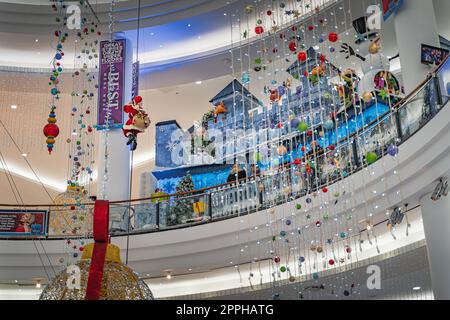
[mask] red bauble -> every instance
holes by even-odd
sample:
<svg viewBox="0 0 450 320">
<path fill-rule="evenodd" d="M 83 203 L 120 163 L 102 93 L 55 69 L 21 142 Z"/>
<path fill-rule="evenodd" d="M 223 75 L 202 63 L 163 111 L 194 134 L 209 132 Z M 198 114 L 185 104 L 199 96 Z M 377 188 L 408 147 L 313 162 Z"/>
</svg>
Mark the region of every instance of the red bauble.
<svg viewBox="0 0 450 320">
<path fill-rule="evenodd" d="M 338 41 L 339 37 L 337 33 L 333 32 L 332 31 L 329 35 L 328 40 L 329 38 L 329 41 L 334 43 Z"/>
<path fill-rule="evenodd" d="M 274 262 L 278 264 L 278 262 L 279 264 L 281 260 L 280 259 L 277 255 L 273 260 L 274 260 Z"/>
<path fill-rule="evenodd" d="M 294 161 L 294 165 L 299 166 L 301 162 L 300 159 L 296 158 Z"/>
<path fill-rule="evenodd" d="M 311 31 L 315 30 L 314 29 L 314 27 L 315 26 L 312 25 L 308 26 L 308 30 Z"/>
<path fill-rule="evenodd" d="M 307 59 L 307 53 L 303 51 L 302 51 L 300 52 L 299 52 L 298 56 L 298 60 L 302 62 L 305 62 Z"/>
<path fill-rule="evenodd" d="M 347 253 L 351 253 L 352 250 L 351 247 L 347 247 L 346 250 Z"/>
<path fill-rule="evenodd" d="M 44 127 L 43 132 L 46 137 L 54 137 L 56 138 L 59 134 L 59 129 L 57 125 L 55 124 L 49 123 Z"/>
<path fill-rule="evenodd" d="M 331 266 L 335 264 L 335 262 L 332 258 L 331 260 L 330 258 L 329 263 Z"/>
<path fill-rule="evenodd" d="M 313 134 L 314 133 L 310 130 L 307 131 L 307 136 L 311 137 Z"/>
<path fill-rule="evenodd" d="M 307 149 L 303 146 L 301 149 L 302 152 L 305 152 L 306 150 Z"/>
<path fill-rule="evenodd" d="M 264 28 L 262 26 L 259 26 L 255 27 L 255 33 L 259 35 L 263 33 L 264 32 Z"/>
<path fill-rule="evenodd" d="M 335 149 L 334 145 L 331 145 L 328 147 L 330 151 L 334 151 Z"/>
<path fill-rule="evenodd" d="M 267 13 L 268 16 L 271 16 L 272 15 L 272 11 L 270 10 L 268 10 Z"/>
<path fill-rule="evenodd" d="M 304 71 L 304 75 L 303 73 L 304 77 L 309 77 L 309 72 L 308 71 Z"/>
<path fill-rule="evenodd" d="M 327 193 L 328 191 L 329 190 L 325 187 L 323 187 L 322 191 L 323 193 Z"/>
<path fill-rule="evenodd" d="M 326 59 L 327 58 L 323 55 L 320 56 L 320 61 L 321 63 L 325 63 Z"/>
<path fill-rule="evenodd" d="M 292 41 L 289 43 L 289 47 L 290 51 L 295 52 L 297 49 L 297 43 L 294 41 Z"/>
</svg>

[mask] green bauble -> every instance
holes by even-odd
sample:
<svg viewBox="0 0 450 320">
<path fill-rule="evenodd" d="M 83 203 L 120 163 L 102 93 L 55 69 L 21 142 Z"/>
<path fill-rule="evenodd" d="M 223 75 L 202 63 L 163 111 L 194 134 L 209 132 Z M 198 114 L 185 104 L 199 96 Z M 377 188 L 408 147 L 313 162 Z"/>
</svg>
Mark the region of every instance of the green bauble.
<svg viewBox="0 0 450 320">
<path fill-rule="evenodd" d="M 297 210 L 300 210 L 302 208 L 301 204 L 297 204 L 296 206 Z"/>
<path fill-rule="evenodd" d="M 298 130 L 301 132 L 306 132 L 308 129 L 308 124 L 306 122 L 302 121 L 303 122 L 300 122 L 298 126 Z"/>
<path fill-rule="evenodd" d="M 374 152 L 368 152 L 366 155 L 366 160 L 369 165 L 373 164 L 374 163 L 378 160 L 378 157 L 376 153 Z"/>
<path fill-rule="evenodd" d="M 280 271 L 284 273 L 285 271 L 286 273 L 286 269 L 287 270 L 285 266 L 281 266 L 280 269 Z"/>
</svg>

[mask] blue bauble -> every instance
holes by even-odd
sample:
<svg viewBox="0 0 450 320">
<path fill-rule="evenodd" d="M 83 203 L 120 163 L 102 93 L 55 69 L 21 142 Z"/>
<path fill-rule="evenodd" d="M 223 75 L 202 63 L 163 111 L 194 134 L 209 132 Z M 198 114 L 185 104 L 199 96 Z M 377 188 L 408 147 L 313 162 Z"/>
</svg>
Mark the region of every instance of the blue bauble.
<svg viewBox="0 0 450 320">
<path fill-rule="evenodd" d="M 59 53 L 58 52 L 55 56 L 56 61 L 57 60 L 61 60 L 62 59 L 62 55 Z"/>
<path fill-rule="evenodd" d="M 387 151 L 389 155 L 393 157 L 397 155 L 398 153 L 398 147 L 396 145 L 393 145 L 389 146 L 389 147 Z"/>
<path fill-rule="evenodd" d="M 291 120 L 290 125 L 291 123 L 291 128 L 294 128 L 296 130 L 298 127 L 300 123 L 300 120 L 296 118 L 295 118 Z"/>
</svg>

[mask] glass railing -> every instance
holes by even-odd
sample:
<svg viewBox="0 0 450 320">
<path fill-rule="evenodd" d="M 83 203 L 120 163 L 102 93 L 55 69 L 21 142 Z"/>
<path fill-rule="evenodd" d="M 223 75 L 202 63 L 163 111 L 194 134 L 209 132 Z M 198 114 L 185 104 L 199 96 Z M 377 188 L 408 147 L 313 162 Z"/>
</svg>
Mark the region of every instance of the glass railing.
<svg viewBox="0 0 450 320">
<path fill-rule="evenodd" d="M 328 150 L 310 160 L 307 175 L 304 160 L 299 166 L 289 163 L 237 182 L 196 191 L 190 194 L 169 195 L 159 198 L 155 197 L 131 202 L 111 203 L 110 210 L 110 231 L 112 235 L 121 235 L 152 232 L 182 228 L 223 220 L 269 208 L 291 201 L 330 185 L 366 167 L 374 161 L 367 162 L 366 155 L 370 152 L 376 154 L 378 160 L 394 151 L 402 143 L 416 133 L 435 116 L 449 100 L 450 78 L 450 60 L 446 60 L 440 68 L 426 79 L 416 90 L 388 112 L 366 127 L 336 144 L 334 150 Z M 67 235 L 53 235 L 49 229 L 48 237 L 71 237 L 70 231 Z M 50 207 L 49 216 L 61 214 L 58 210 Z M 92 215 L 92 208 L 87 212 Z"/>
</svg>

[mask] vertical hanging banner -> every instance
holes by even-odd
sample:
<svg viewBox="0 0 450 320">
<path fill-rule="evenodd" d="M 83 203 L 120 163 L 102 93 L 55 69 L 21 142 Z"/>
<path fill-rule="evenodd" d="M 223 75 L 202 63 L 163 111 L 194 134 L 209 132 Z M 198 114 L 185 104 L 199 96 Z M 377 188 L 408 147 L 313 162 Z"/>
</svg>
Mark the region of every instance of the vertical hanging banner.
<svg viewBox="0 0 450 320">
<path fill-rule="evenodd" d="M 122 111 L 124 91 L 125 61 L 125 49 L 126 44 L 124 39 L 112 41 L 101 41 L 100 46 L 99 85 L 99 97 L 97 123 L 97 129 L 100 130 L 104 129 L 107 121 L 105 120 L 108 108 L 108 95 L 110 95 L 110 115 L 109 128 L 120 128 L 123 124 L 123 111 Z"/>
<path fill-rule="evenodd" d="M 132 99 L 139 95 L 139 71 L 140 65 L 138 60 L 137 62 L 133 63 L 132 68 Z"/>
</svg>

